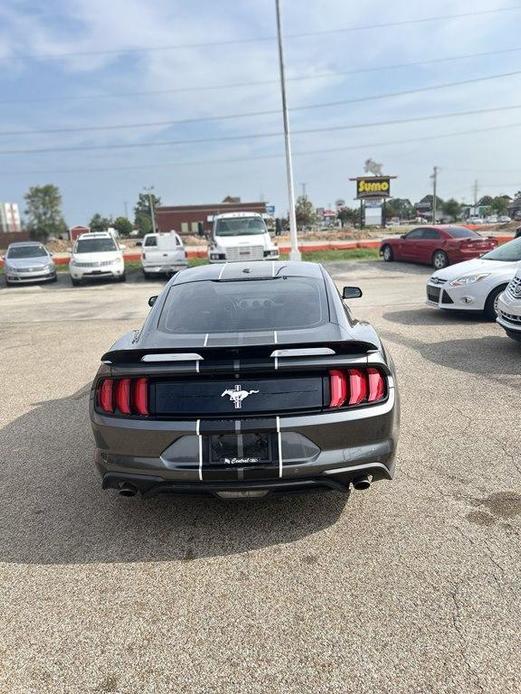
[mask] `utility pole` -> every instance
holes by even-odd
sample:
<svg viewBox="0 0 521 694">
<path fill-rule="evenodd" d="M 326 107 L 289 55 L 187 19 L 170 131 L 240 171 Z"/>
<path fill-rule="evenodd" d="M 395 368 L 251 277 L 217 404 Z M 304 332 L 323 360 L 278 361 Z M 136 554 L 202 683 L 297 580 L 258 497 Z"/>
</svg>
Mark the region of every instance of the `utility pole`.
<svg viewBox="0 0 521 694">
<path fill-rule="evenodd" d="M 476 207 L 478 203 L 478 195 L 479 187 L 478 180 L 475 180 L 473 187 L 473 193 L 474 203 L 474 207 Z"/>
<path fill-rule="evenodd" d="M 433 168 L 433 173 L 431 176 L 433 183 L 433 199 L 432 212 L 433 224 L 437 223 L 436 222 L 437 204 L 437 179 L 439 167 L 435 166 Z"/>
<path fill-rule="evenodd" d="M 301 254 L 298 248 L 294 190 L 291 146 L 289 120 L 286 96 L 285 74 L 280 5 L 280 0 L 275 0 L 278 44 L 279 63 L 283 117 L 287 178 L 289 210 L 288 215 L 289 219 L 291 246 L 291 250 L 289 256 L 290 260 L 297 261 L 301 261 Z"/>
<path fill-rule="evenodd" d="M 124 215 L 128 220 L 128 203 L 126 200 L 124 203 Z"/>
<path fill-rule="evenodd" d="M 302 194 L 303 198 L 307 199 L 307 183 L 303 182 L 302 184 L 301 182 L 302 190 Z"/>
<path fill-rule="evenodd" d="M 150 211 L 152 227 L 152 232 L 156 234 L 156 230 L 155 213 L 152 192 L 154 189 L 153 185 L 149 187 L 144 189 L 147 194 L 148 194 Z"/>
</svg>

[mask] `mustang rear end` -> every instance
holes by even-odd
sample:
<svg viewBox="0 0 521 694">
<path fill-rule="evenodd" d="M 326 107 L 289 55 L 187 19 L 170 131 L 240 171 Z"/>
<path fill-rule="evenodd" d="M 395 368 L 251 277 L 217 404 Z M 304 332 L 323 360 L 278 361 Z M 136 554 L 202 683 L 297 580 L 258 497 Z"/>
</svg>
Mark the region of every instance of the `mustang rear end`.
<svg viewBox="0 0 521 694">
<path fill-rule="evenodd" d="M 329 276 L 321 266 L 308 263 L 257 263 L 194 268 L 172 279 L 155 302 L 142 330 L 122 337 L 104 357 L 91 391 L 90 413 L 97 448 L 96 461 L 104 488 L 113 488 L 126 495 L 168 492 L 213 494 L 223 498 L 261 497 L 270 493 L 324 489 L 349 491 L 350 487 L 368 488 L 373 480 L 392 479 L 398 434 L 399 404 L 392 362 L 370 324 L 353 321 Z"/>
</svg>

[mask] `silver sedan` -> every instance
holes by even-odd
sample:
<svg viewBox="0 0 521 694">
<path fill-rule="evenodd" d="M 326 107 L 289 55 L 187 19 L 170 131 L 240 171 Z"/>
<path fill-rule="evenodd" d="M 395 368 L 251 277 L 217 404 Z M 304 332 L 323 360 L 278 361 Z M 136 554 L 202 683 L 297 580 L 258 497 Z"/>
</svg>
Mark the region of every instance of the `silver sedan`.
<svg viewBox="0 0 521 694">
<path fill-rule="evenodd" d="M 56 281 L 56 268 L 51 253 L 46 249 L 44 245 L 38 242 L 16 242 L 9 245 L 5 256 L 1 257 L 4 261 L 4 270 L 7 286 L 19 283 L 49 281 Z"/>
</svg>

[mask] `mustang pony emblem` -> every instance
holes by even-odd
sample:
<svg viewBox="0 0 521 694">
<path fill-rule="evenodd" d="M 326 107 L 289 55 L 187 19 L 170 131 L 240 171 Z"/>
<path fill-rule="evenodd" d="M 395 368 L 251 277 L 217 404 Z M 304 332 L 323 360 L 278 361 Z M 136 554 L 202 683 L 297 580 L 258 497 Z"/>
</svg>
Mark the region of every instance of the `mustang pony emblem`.
<svg viewBox="0 0 521 694">
<path fill-rule="evenodd" d="M 234 404 L 235 409 L 240 409 L 242 406 L 242 401 L 247 397 L 252 394 L 259 393 L 259 390 L 243 390 L 240 385 L 236 385 L 234 389 L 227 389 L 222 393 L 221 397 L 228 395 L 230 399 Z"/>
</svg>

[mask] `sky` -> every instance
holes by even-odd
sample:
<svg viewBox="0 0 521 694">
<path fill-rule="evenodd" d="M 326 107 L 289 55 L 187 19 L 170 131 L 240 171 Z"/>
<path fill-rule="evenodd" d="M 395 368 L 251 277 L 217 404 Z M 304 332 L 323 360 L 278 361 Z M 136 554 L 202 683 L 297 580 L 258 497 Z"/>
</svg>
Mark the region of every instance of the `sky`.
<svg viewBox="0 0 521 694">
<path fill-rule="evenodd" d="M 23 195 L 30 186 L 53 183 L 60 188 L 67 224 L 86 224 L 94 213 L 117 216 L 132 212 L 139 193 L 149 185 L 169 205 L 219 202 L 227 195 L 240 196 L 243 201 L 263 199 L 285 215 L 287 200 L 274 0 L 110 0 L 3 0 L 0 6 L 0 201 L 16 202 L 24 209 Z M 435 4 L 374 0 L 369 3 L 340 0 L 281 0 L 296 193 L 305 192 L 316 206 L 331 206 L 338 198 L 354 205 L 354 185 L 348 178 L 362 174 L 366 158 L 383 164 L 384 173 L 399 176 L 392 184 L 392 195 L 417 200 L 430 192 L 432 167 L 439 166 L 438 195 L 471 202 L 475 180 L 480 194 L 514 194 L 521 186 L 518 142 L 521 131 L 521 5 L 512 0 L 440 0 Z"/>
</svg>

